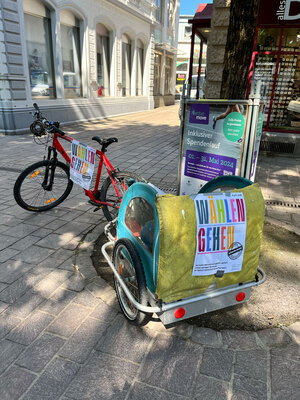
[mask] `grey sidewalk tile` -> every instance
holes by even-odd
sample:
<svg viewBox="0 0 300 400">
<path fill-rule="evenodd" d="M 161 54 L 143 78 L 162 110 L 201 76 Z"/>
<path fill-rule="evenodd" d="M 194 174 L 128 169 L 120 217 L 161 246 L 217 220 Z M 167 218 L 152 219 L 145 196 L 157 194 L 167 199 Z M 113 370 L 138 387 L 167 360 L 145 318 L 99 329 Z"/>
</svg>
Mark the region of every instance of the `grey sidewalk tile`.
<svg viewBox="0 0 300 400">
<path fill-rule="evenodd" d="M 1 251 L 0 252 L 0 263 L 3 263 L 11 258 L 15 257 L 20 253 L 19 250 L 16 250 L 11 248 L 7 248 Z"/>
<path fill-rule="evenodd" d="M 39 294 L 31 290 L 29 290 L 8 308 L 7 311 L 10 315 L 11 314 L 24 318 L 28 316 L 35 308 L 44 301 L 44 298 Z"/>
<path fill-rule="evenodd" d="M 33 268 L 33 265 L 20 261 L 12 260 L 8 260 L 2 264 L 0 268 L 0 282 L 11 283 L 13 282 L 28 271 Z"/>
<path fill-rule="evenodd" d="M 36 377 L 35 375 L 16 366 L 12 366 L 9 370 L 4 373 L 0 378 L 0 386 L 1 400 L 18 400 L 21 396 L 28 388 L 32 383 Z"/>
<path fill-rule="evenodd" d="M 46 248 L 44 248 L 34 245 L 32 245 L 25 250 L 21 252 L 13 257 L 12 258 L 30 263 L 35 263 L 37 264 L 41 262 L 51 255 L 54 251 L 54 250 Z"/>
<path fill-rule="evenodd" d="M 61 348 L 64 344 L 65 340 L 59 337 L 45 333 L 43 335 L 30 345 L 17 361 L 16 364 L 31 371 L 38 373 L 38 372 L 42 371 L 49 362 Z"/>
<path fill-rule="evenodd" d="M 8 367 L 15 361 L 25 348 L 23 345 L 9 341 L 10 340 L 3 340 L 1 341 L 0 342 L 0 375 L 4 372 L 7 367 Z"/>
<path fill-rule="evenodd" d="M 79 369 L 79 365 L 72 362 L 56 358 L 47 366 L 45 370 L 42 374 L 26 394 L 23 398 L 23 400 L 55 400 L 60 398 L 63 393 L 77 373 Z"/>
<path fill-rule="evenodd" d="M 7 338 L 12 341 L 26 345 L 31 344 L 39 335 L 53 320 L 53 316 L 37 311 L 26 318 L 24 322 L 19 325 L 9 334 Z"/>
<path fill-rule="evenodd" d="M 11 248 L 21 251 L 24 250 L 34 244 L 40 239 L 35 236 L 29 235 L 19 240 L 12 245 L 11 244 Z"/>
<path fill-rule="evenodd" d="M 64 288 L 70 290 L 77 292 L 81 292 L 84 288 L 86 284 L 86 282 L 85 280 L 80 273 L 76 271 L 69 278 L 69 279 L 64 282 L 63 285 Z"/>
<path fill-rule="evenodd" d="M 4 338 L 7 334 L 19 324 L 21 323 L 21 319 L 15 317 L 6 313 L 1 313 L 0 316 L 0 339 Z"/>
<path fill-rule="evenodd" d="M 1 224 L 2 224 L 8 227 L 14 227 L 24 222 L 23 221 L 23 220 L 12 215 L 5 215 L 1 213 L 0 214 L 0 218 Z M 6 228 L 6 231 L 10 229 L 8 228 Z"/>
<path fill-rule="evenodd" d="M 47 228 L 53 230 L 55 234 L 55 231 L 67 223 L 67 221 L 63 220 L 59 218 L 58 218 L 47 224 Z"/>
<path fill-rule="evenodd" d="M 28 216 L 25 221 L 26 223 L 36 227 L 35 230 L 39 228 L 37 227 L 44 227 L 56 220 L 56 217 L 47 213 L 37 213 Z"/>
<path fill-rule="evenodd" d="M 232 373 L 232 366 L 234 354 L 233 350 L 226 349 L 220 348 L 222 349 L 216 348 L 206 348 L 204 350 L 202 362 L 200 368 L 200 373 L 206 375 L 219 379 L 226 381 L 230 381 Z"/>
<path fill-rule="evenodd" d="M 76 271 L 74 264 L 75 257 L 72 255 L 73 256 L 63 262 L 57 267 L 60 269 L 62 269 L 74 272 Z"/>
<path fill-rule="evenodd" d="M 277 358 L 278 362 L 289 360 L 293 361 L 298 362 L 300 363 L 300 345 L 294 344 L 288 346 L 280 348 L 275 348 L 271 349 L 270 353 L 272 358 Z"/>
<path fill-rule="evenodd" d="M 68 271 L 56 269 L 44 278 L 37 284 L 35 285 L 34 290 L 35 292 L 39 294 L 45 298 L 47 298 L 64 282 L 68 279 L 69 279 L 72 274 L 70 271 Z"/>
<path fill-rule="evenodd" d="M 72 222 L 69 222 L 65 225 L 58 229 L 56 231 L 57 234 L 64 234 L 71 233 L 75 236 L 79 235 L 84 231 L 90 227 L 90 224 L 85 223 L 81 223 L 74 221 L 70 221 Z"/>
<path fill-rule="evenodd" d="M 256 379 L 251 378 L 237 375 L 234 375 L 233 388 L 233 398 L 238 400 L 243 399 L 255 400 L 253 399 L 262 400 L 268 400 L 267 389 L 267 383 L 262 382 Z"/>
<path fill-rule="evenodd" d="M 294 341 L 300 344 L 300 321 L 298 321 L 288 327 L 287 329 L 290 333 L 292 336 Z"/>
<path fill-rule="evenodd" d="M 118 313 L 113 307 L 109 306 L 101 300 L 99 298 L 98 303 L 98 304 L 96 308 L 92 313 L 91 316 L 93 317 L 109 323 L 113 321 Z M 124 322 L 124 318 L 123 316 L 123 320 Z"/>
<path fill-rule="evenodd" d="M 38 274 L 32 273 L 31 271 L 27 273 L 22 276 L 17 280 L 0 292 L 0 301 L 12 304 L 28 290 L 31 290 L 34 286 L 36 284 L 42 279 L 44 275 L 52 271 L 48 269 L 44 269 L 43 271 Z"/>
<path fill-rule="evenodd" d="M 51 297 L 42 304 L 40 305 L 39 309 L 54 315 L 58 315 L 62 310 L 66 308 L 76 295 L 74 292 L 60 288 L 58 288 L 52 295 Z"/>
<path fill-rule="evenodd" d="M 60 249 L 56 251 L 51 255 L 52 258 L 57 259 L 62 261 L 62 263 L 69 259 L 69 258 L 74 256 L 74 251 L 65 249 Z"/>
<path fill-rule="evenodd" d="M 43 238 L 39 241 L 37 243 L 38 246 L 49 248 L 56 250 L 57 250 L 65 245 L 70 241 L 72 240 L 73 236 L 74 235 L 68 234 L 60 234 L 52 233 L 47 236 Z"/>
<path fill-rule="evenodd" d="M 36 230 L 32 233 L 32 235 L 37 237 L 39 238 L 43 238 L 48 235 L 52 233 L 53 231 L 51 229 L 45 228 L 40 228 Z"/>
<path fill-rule="evenodd" d="M 257 332 L 257 334 L 264 345 L 264 346 L 271 347 L 281 347 L 290 343 L 291 339 L 287 332 L 282 329 L 278 328 L 271 328 L 273 329 L 268 329 L 262 330 Z"/>
<path fill-rule="evenodd" d="M 140 364 L 152 339 L 148 332 L 140 328 L 129 324 L 122 315 L 119 315 L 103 336 L 99 341 L 96 347 L 97 350 L 117 356 L 121 356 L 123 358 Z"/>
<path fill-rule="evenodd" d="M 194 327 L 191 337 L 191 340 L 196 343 L 203 344 L 201 345 L 217 346 L 221 346 L 222 344 L 221 338 L 219 337 L 218 332 L 212 329 L 200 327 Z"/>
<path fill-rule="evenodd" d="M 23 238 L 37 230 L 38 229 L 34 226 L 23 223 L 22 223 L 6 231 L 6 235 L 13 236 L 11 237 L 18 238 Z"/>
<path fill-rule="evenodd" d="M 199 360 L 201 356 L 202 350 L 201 346 L 172 336 L 165 337 L 161 335 L 155 339 L 146 358 L 142 369 L 139 375 L 138 380 L 174 393 L 189 396 L 191 395 L 192 385 L 194 381 Z"/>
<path fill-rule="evenodd" d="M 9 306 L 9 304 L 7 303 L 3 303 L 5 302 L 0 301 L 0 313 L 1 313 L 6 310 Z"/>
<path fill-rule="evenodd" d="M 248 377 L 259 380 L 266 383 L 268 376 L 268 364 L 269 364 L 267 351 L 263 350 L 251 350 L 247 351 L 236 351 L 236 358 L 234 368 L 234 373 L 246 377 Z"/>
<path fill-rule="evenodd" d="M 52 333 L 67 337 L 71 336 L 76 329 L 80 326 L 83 321 L 89 314 L 89 310 L 79 306 L 72 304 L 70 304 L 56 319 L 49 327 L 47 330 Z"/>
<path fill-rule="evenodd" d="M 130 392 L 128 399 L 129 400 L 184 400 L 188 398 L 183 396 L 168 392 L 145 384 L 140 382 L 135 382 L 133 387 Z"/>
<path fill-rule="evenodd" d="M 300 363 L 294 361 L 282 359 L 278 359 L 278 357 L 271 357 L 271 396 L 272 400 L 282 400 L 280 399 L 298 400 L 299 398 L 300 367 Z"/>
<path fill-rule="evenodd" d="M 102 301 L 94 297 L 91 293 L 86 290 L 81 291 L 83 292 L 78 293 L 73 301 L 74 303 L 82 305 L 86 307 L 94 308 L 95 307 Z"/>
<path fill-rule="evenodd" d="M 10 246 L 17 241 L 18 241 L 18 238 L 16 237 L 9 236 L 1 234 L 0 235 L 0 251 Z"/>
<path fill-rule="evenodd" d="M 92 355 L 88 361 L 81 369 L 74 380 L 72 381 L 65 394 L 66 397 L 77 400 L 106 400 L 110 399 L 119 400 L 124 400 L 125 396 L 129 389 L 133 379 L 136 376 L 139 366 L 133 363 L 127 362 L 118 358 L 112 357 L 106 354 L 95 352 Z"/>
<path fill-rule="evenodd" d="M 8 285 L 4 283 L 0 282 L 0 292 L 1 292 L 8 287 Z"/>
<path fill-rule="evenodd" d="M 254 349 L 258 348 L 258 346 L 256 340 L 256 336 L 255 332 L 240 331 L 234 330 L 224 330 L 222 331 L 221 331 L 223 343 L 223 345 L 229 347 L 227 348 L 240 349 Z"/>
<path fill-rule="evenodd" d="M 229 383 L 219 380 L 203 375 L 199 374 L 196 378 L 195 382 L 195 386 L 192 398 L 194 400 L 227 400 L 229 392 L 230 392 L 229 387 Z"/>
<path fill-rule="evenodd" d="M 60 356 L 78 363 L 84 363 L 87 358 L 100 338 L 108 328 L 108 324 L 98 320 L 91 318 L 87 318 L 82 324 L 73 335 L 69 339 L 65 345 L 59 353 Z"/>
</svg>

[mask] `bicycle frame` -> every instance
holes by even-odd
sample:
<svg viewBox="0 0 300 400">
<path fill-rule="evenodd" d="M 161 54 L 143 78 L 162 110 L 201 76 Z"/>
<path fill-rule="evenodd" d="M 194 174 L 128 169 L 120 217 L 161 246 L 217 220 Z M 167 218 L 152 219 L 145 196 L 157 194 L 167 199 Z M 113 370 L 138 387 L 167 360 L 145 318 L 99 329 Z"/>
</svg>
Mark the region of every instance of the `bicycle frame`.
<svg viewBox="0 0 300 400">
<path fill-rule="evenodd" d="M 114 178 L 115 169 L 110 162 L 103 151 L 94 148 L 96 152 L 96 154 L 100 157 L 97 172 L 95 183 L 94 190 L 88 189 L 90 190 L 83 189 L 85 193 L 95 205 L 100 207 L 104 205 L 109 206 L 114 206 L 114 204 L 109 202 L 102 202 L 96 198 L 99 189 L 99 185 L 102 171 L 103 163 L 111 180 L 115 190 L 118 197 L 121 198 L 121 196 L 115 181 Z M 66 162 L 70 164 L 71 160 L 69 156 L 60 142 L 59 139 L 65 140 L 71 143 L 74 142 L 72 138 L 66 135 L 63 136 L 56 132 L 53 135 L 52 146 L 49 146 L 48 151 L 48 159 L 51 159 L 51 151 L 55 152 L 54 153 L 54 159 L 57 150 L 66 161 Z M 127 189 L 125 185 L 123 184 L 124 189 Z"/>
</svg>

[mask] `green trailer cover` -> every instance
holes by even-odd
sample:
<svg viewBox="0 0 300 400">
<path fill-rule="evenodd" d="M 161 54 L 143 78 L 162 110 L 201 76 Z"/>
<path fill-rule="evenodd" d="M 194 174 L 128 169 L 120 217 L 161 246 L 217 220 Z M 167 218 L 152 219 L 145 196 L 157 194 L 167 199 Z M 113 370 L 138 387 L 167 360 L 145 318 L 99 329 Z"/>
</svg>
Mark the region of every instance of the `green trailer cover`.
<svg viewBox="0 0 300 400">
<path fill-rule="evenodd" d="M 156 202 L 159 217 L 160 231 L 159 253 L 156 295 L 165 302 L 170 302 L 200 294 L 205 291 L 215 280 L 217 288 L 228 286 L 236 283 L 254 281 L 257 270 L 264 219 L 264 199 L 257 183 L 242 189 L 237 189 L 232 191 L 243 193 L 246 206 L 247 223 L 245 248 L 242 271 L 226 273 L 221 278 L 217 278 L 213 275 L 205 276 L 193 276 L 192 274 L 197 243 L 196 234 L 197 223 L 194 200 L 187 196 L 162 195 L 157 197 Z"/>
</svg>

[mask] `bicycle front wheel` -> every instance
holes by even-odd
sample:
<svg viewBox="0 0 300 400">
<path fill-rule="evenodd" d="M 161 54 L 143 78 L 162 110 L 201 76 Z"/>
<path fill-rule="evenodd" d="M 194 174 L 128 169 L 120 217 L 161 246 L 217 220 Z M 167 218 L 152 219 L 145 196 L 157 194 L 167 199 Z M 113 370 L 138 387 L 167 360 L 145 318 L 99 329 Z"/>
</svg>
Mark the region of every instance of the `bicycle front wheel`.
<svg viewBox="0 0 300 400">
<path fill-rule="evenodd" d="M 59 161 L 54 162 L 48 160 L 44 160 L 31 165 L 22 172 L 17 179 L 14 186 L 14 197 L 19 206 L 28 211 L 39 212 L 46 211 L 55 207 L 67 198 L 67 197 L 71 191 L 73 184 L 69 177 L 69 170 L 66 165 Z M 53 174 L 53 182 L 51 182 L 51 174 Z"/>
<path fill-rule="evenodd" d="M 118 195 L 109 175 L 104 182 L 100 194 L 100 201 L 103 202 L 111 203 L 111 206 L 103 205 L 103 211 L 104 215 L 108 221 L 110 221 L 116 218 L 118 214 L 120 205 L 124 194 L 130 185 L 135 182 L 145 182 L 145 180 L 139 176 L 133 173 L 123 171 L 125 172 L 117 172 L 113 175 L 119 194 Z"/>
</svg>

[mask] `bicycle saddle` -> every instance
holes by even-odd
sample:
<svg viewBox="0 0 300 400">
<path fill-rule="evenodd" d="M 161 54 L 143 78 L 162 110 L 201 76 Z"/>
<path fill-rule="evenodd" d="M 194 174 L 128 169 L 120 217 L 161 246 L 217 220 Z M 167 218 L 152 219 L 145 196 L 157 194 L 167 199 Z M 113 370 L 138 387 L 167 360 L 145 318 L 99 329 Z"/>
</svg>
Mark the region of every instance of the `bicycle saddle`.
<svg viewBox="0 0 300 400">
<path fill-rule="evenodd" d="M 118 142 L 118 140 L 119 139 L 115 138 L 102 139 L 97 136 L 93 136 L 92 139 L 93 140 L 94 140 L 100 144 L 101 145 L 105 147 L 109 146 L 110 144 L 114 142 Z"/>
</svg>

